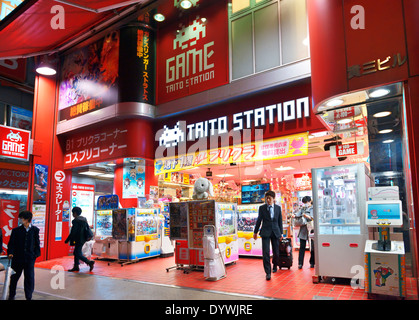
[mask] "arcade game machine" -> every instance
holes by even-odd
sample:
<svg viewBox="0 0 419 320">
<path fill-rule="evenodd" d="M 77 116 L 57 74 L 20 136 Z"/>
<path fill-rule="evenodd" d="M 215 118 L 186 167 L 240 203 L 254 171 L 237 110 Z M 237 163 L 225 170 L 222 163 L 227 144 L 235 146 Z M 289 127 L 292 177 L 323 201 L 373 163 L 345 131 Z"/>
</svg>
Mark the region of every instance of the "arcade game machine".
<svg viewBox="0 0 419 320">
<path fill-rule="evenodd" d="M 160 248 L 161 240 L 158 235 L 157 229 L 158 221 L 157 222 L 158 209 L 122 208 L 124 209 L 113 209 L 113 222 L 112 237 L 119 242 L 119 257 L 120 263 L 125 264 L 135 262 L 141 259 L 160 255 Z"/>
<path fill-rule="evenodd" d="M 137 208 L 135 216 L 135 241 L 129 243 L 131 247 L 129 259 L 133 260 L 137 259 L 141 259 L 150 257 L 159 256 L 161 251 L 161 245 L 162 239 L 159 235 L 158 229 L 159 219 L 158 221 L 159 209 L 157 208 L 143 209 Z"/>
<path fill-rule="evenodd" d="M 97 256 L 98 259 L 118 259 L 118 242 L 112 238 L 112 210 L 96 210 L 95 229 L 95 241 L 93 245 L 93 254 Z"/>
<path fill-rule="evenodd" d="M 216 216 L 216 229 L 218 233 L 218 245 L 221 252 L 224 252 L 224 260 L 225 264 L 233 263 L 238 260 L 239 256 L 239 248 L 237 230 L 237 207 L 235 203 L 225 203 L 215 202 Z"/>
<path fill-rule="evenodd" d="M 365 246 L 365 289 L 369 297 L 373 294 L 377 294 L 402 298 L 406 297 L 406 278 L 404 241 L 391 241 L 390 236 L 390 228 L 403 226 L 403 217 L 401 200 L 383 200 L 375 201 L 373 200 L 366 203 L 366 223 L 368 227 L 373 227 L 378 228 L 379 235 L 378 240 L 367 240 Z"/>
<path fill-rule="evenodd" d="M 258 211 L 261 204 L 251 204 L 247 205 L 237 205 L 237 222 L 238 238 L 239 256 L 255 256 L 262 257 L 262 244 L 260 236 L 258 236 L 257 240 L 253 240 L 253 233 L 258 216 Z"/>
<path fill-rule="evenodd" d="M 97 259 L 105 259 L 118 260 L 118 241 L 112 238 L 112 209 L 117 208 L 118 204 L 118 195 L 107 195 L 105 196 L 99 196 L 97 203 L 97 209 L 95 213 L 95 241 L 93 245 L 93 254 L 96 255 Z"/>
<path fill-rule="evenodd" d="M 314 221 L 315 274 L 313 278 L 313 283 L 318 283 L 322 277 L 339 278 L 346 278 L 351 279 L 354 275 L 352 267 L 356 265 L 364 266 L 364 248 L 368 235 L 365 223 L 365 202 L 367 198 L 367 190 L 371 182 L 367 169 L 363 163 L 312 169 Z"/>
</svg>

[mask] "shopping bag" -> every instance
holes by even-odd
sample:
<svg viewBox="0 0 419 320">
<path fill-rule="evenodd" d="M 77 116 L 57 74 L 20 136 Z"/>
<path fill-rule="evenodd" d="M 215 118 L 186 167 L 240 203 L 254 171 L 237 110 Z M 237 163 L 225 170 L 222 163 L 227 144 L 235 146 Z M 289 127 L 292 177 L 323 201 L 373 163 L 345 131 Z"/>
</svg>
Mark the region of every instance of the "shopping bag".
<svg viewBox="0 0 419 320">
<path fill-rule="evenodd" d="M 2 300 L 6 300 L 8 290 L 9 290 L 10 283 L 10 279 L 13 274 L 15 274 L 15 272 L 11 267 L 11 260 L 9 257 L 8 261 L 8 265 L 5 270 L 4 286 L 3 287 Z"/>
</svg>

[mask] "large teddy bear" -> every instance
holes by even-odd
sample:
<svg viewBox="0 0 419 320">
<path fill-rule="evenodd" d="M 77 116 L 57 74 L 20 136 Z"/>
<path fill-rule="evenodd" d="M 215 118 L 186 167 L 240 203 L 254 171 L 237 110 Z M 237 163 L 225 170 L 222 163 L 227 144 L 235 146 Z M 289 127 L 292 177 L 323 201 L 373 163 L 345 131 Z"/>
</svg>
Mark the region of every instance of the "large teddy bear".
<svg viewBox="0 0 419 320">
<path fill-rule="evenodd" d="M 194 186 L 193 199 L 199 200 L 202 199 L 207 199 L 209 195 L 210 196 L 214 196 L 212 183 L 207 179 L 205 178 L 198 178 L 195 183 Z"/>
</svg>

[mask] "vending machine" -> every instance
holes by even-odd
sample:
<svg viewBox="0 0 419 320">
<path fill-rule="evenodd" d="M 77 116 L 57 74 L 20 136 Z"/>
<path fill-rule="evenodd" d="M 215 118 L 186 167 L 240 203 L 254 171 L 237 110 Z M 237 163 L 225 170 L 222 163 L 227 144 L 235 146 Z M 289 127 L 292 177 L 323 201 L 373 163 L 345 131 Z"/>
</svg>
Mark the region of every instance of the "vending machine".
<svg viewBox="0 0 419 320">
<path fill-rule="evenodd" d="M 365 222 L 365 203 L 367 199 L 367 188 L 372 184 L 367 167 L 363 163 L 312 169 L 314 221 L 315 275 L 312 282 L 318 282 L 322 277 L 343 278 L 354 278 L 353 266 L 364 266 L 364 248 L 368 235 L 368 231 Z"/>
<path fill-rule="evenodd" d="M 262 242 L 259 234 L 257 240 L 254 240 L 253 235 L 255 226 L 258 216 L 259 208 L 261 204 L 252 204 L 248 205 L 237 205 L 237 221 L 239 256 L 258 256 L 262 257 Z"/>
<path fill-rule="evenodd" d="M 225 203 L 215 202 L 216 216 L 216 224 L 215 228 L 218 233 L 218 243 L 220 251 L 224 253 L 224 261 L 226 264 L 234 262 L 238 260 L 239 256 L 239 248 L 237 230 L 237 205 L 234 203 Z"/>
</svg>

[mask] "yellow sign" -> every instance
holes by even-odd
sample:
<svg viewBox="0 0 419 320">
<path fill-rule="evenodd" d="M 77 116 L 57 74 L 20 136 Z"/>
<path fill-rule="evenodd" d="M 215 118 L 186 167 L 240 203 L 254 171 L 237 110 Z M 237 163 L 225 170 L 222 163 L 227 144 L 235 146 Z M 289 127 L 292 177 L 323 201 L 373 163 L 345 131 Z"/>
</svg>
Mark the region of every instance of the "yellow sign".
<svg viewBox="0 0 419 320">
<path fill-rule="evenodd" d="M 261 141 L 257 141 L 244 144 L 196 152 L 193 154 L 189 154 L 172 157 L 168 157 L 155 160 L 155 175 L 164 174 L 189 169 L 203 165 L 236 163 L 256 161 L 264 161 L 306 155 L 308 154 L 308 132 L 304 133 L 281 137 Z"/>
</svg>

